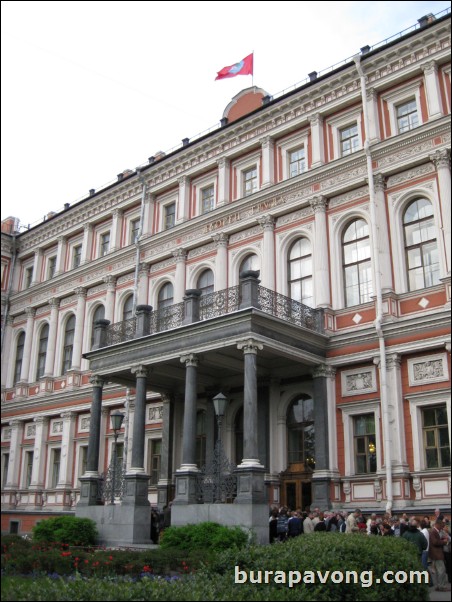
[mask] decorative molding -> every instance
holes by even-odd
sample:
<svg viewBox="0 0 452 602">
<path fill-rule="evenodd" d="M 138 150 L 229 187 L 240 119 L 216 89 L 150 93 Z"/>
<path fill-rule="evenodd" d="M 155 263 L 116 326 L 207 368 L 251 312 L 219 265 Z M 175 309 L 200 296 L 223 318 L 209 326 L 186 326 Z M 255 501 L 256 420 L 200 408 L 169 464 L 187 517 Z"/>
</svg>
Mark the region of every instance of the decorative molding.
<svg viewBox="0 0 452 602">
<path fill-rule="evenodd" d="M 409 382 L 410 386 L 420 386 L 434 382 L 444 382 L 449 380 L 448 365 L 446 352 L 439 354 L 431 355 L 413 359 L 415 358 L 408 359 L 408 366 Z"/>
<path fill-rule="evenodd" d="M 63 420 L 59 420 L 57 419 L 51 421 L 50 434 L 50 436 L 56 436 L 62 434 L 63 430 Z"/>
<path fill-rule="evenodd" d="M 152 405 L 147 408 L 147 423 L 157 423 L 162 422 L 163 418 L 163 406 L 164 405 L 161 404 L 157 405 Z"/>
<path fill-rule="evenodd" d="M 128 273 L 118 277 L 117 279 L 116 286 L 118 286 L 127 282 L 133 281 L 134 279 L 134 272 L 130 272 Z"/>
<path fill-rule="evenodd" d="M 165 260 L 151 265 L 150 270 L 150 274 L 163 270 L 167 269 L 166 268 L 175 266 L 176 261 L 174 257 Z"/>
<path fill-rule="evenodd" d="M 207 244 L 193 249 L 188 252 L 188 259 L 190 259 L 204 255 L 216 250 L 216 244 L 213 242 Z"/>
<path fill-rule="evenodd" d="M 343 397 L 360 395 L 378 391 L 377 390 L 376 371 L 375 366 L 368 366 L 370 367 L 341 371 L 341 393 Z"/>
<path fill-rule="evenodd" d="M 430 173 L 434 173 L 435 169 L 431 163 L 426 163 L 415 168 L 404 171 L 392 176 L 389 176 L 387 180 L 387 188 L 389 188 L 398 185 L 407 181 L 412 181 L 416 179 L 424 176 Z M 422 186 L 426 185 L 422 182 Z"/>
<path fill-rule="evenodd" d="M 27 439 L 34 439 L 36 435 L 36 423 L 28 423 L 25 425 L 25 429 L 24 438 Z"/>
<path fill-rule="evenodd" d="M 180 358 L 181 363 L 183 363 L 188 367 L 197 367 L 199 362 L 199 358 L 196 354 L 190 353 L 191 354 L 182 355 Z"/>
</svg>

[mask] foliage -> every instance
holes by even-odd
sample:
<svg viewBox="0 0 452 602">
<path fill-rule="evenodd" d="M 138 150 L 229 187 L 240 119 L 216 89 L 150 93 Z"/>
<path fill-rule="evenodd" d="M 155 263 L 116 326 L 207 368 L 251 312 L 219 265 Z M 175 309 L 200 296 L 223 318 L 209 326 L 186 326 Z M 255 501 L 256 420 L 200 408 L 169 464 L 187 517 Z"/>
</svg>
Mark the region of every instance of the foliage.
<svg viewBox="0 0 452 602">
<path fill-rule="evenodd" d="M 95 544 L 98 536 L 96 525 L 94 521 L 90 519 L 71 516 L 60 516 L 54 518 L 43 520 L 33 528 L 33 538 L 35 541 L 48 542 L 63 542 L 70 545 L 78 545 L 83 546 Z"/>
<path fill-rule="evenodd" d="M 213 522 L 204 522 L 194 525 L 189 525 L 178 527 L 170 527 L 164 531 L 160 547 L 164 549 L 175 548 L 186 551 L 199 550 L 224 550 L 236 547 L 239 548 L 245 546 L 248 541 L 248 534 L 239 527 L 226 527 Z"/>
</svg>

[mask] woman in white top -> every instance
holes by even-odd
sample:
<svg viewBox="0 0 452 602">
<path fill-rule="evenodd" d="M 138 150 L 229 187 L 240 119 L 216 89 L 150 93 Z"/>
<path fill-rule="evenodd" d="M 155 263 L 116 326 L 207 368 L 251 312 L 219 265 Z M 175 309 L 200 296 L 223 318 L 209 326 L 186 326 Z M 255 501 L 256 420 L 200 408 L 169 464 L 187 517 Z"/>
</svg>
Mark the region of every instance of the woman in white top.
<svg viewBox="0 0 452 602">
<path fill-rule="evenodd" d="M 422 534 L 423 534 L 427 541 L 427 549 L 423 550 L 421 559 L 424 569 L 428 569 L 428 561 L 429 539 L 429 529 L 428 531 L 429 524 L 427 521 L 423 520 L 421 521 L 420 530 Z"/>
</svg>

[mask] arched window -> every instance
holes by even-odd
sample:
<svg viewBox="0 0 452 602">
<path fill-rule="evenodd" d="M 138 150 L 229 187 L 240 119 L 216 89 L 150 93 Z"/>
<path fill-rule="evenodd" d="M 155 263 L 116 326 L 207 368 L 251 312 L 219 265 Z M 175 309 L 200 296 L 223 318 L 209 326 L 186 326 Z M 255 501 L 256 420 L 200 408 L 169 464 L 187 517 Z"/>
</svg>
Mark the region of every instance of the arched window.
<svg viewBox="0 0 452 602">
<path fill-rule="evenodd" d="M 168 282 L 161 287 L 158 296 L 158 310 L 168 306 L 173 305 L 174 297 L 173 285 Z"/>
<path fill-rule="evenodd" d="M 288 464 L 303 463 L 307 467 L 314 468 L 315 464 L 315 441 L 314 418 L 314 406 L 313 399 L 307 395 L 299 395 L 290 405 L 288 409 L 286 421 L 288 434 Z"/>
<path fill-rule="evenodd" d="M 259 257 L 255 254 L 249 254 L 241 263 L 239 269 L 239 276 L 242 272 L 251 270 L 255 271 L 260 270 Z"/>
<path fill-rule="evenodd" d="M 234 422 L 235 446 L 235 461 L 237 465 L 242 463 L 244 451 L 243 441 L 244 435 L 244 417 L 243 408 L 241 408 L 237 411 Z"/>
<path fill-rule="evenodd" d="M 206 410 L 201 410 L 197 412 L 196 429 L 196 463 L 198 468 L 202 468 L 206 463 Z"/>
<path fill-rule="evenodd" d="M 202 290 L 202 295 L 206 295 L 214 292 L 214 275 L 212 270 L 206 268 L 200 275 L 197 281 L 197 289 Z"/>
<path fill-rule="evenodd" d="M 67 320 L 64 335 L 63 362 L 62 370 L 62 374 L 65 374 L 71 368 L 72 362 L 73 347 L 75 331 L 75 324 L 76 320 L 74 314 Z"/>
<path fill-rule="evenodd" d="M 15 366 L 13 384 L 15 385 L 20 379 L 21 374 L 23 357 L 25 340 L 25 334 L 23 331 L 19 336 L 17 341 L 16 352 Z"/>
<path fill-rule="evenodd" d="M 45 367 L 47 351 L 48 340 L 49 332 L 49 326 L 47 323 L 41 330 L 38 347 L 38 354 L 36 376 L 36 380 L 38 380 L 44 375 L 45 371 Z"/>
<path fill-rule="evenodd" d="M 311 307 L 313 303 L 312 255 L 312 251 L 311 242 L 306 238 L 300 238 L 294 242 L 290 248 L 288 256 L 288 275 L 289 297 Z"/>
<path fill-rule="evenodd" d="M 371 263 L 371 253 L 369 231 L 368 223 L 362 219 L 357 219 L 348 225 L 344 232 L 342 242 L 345 295 L 346 307 L 369 302 L 373 294 L 373 289 Z"/>
<path fill-rule="evenodd" d="M 403 219 L 406 261 L 408 274 L 409 290 L 411 291 L 433 286 L 439 284 L 439 261 L 432 205 L 427 199 L 417 199 L 408 205 L 405 211 Z"/>
<path fill-rule="evenodd" d="M 132 318 L 133 316 L 133 294 L 132 294 L 127 297 L 123 307 L 123 321 L 125 321 Z"/>
<path fill-rule="evenodd" d="M 91 338 L 91 345 L 90 347 L 91 349 L 94 343 L 95 326 L 97 321 L 105 318 L 105 309 L 103 305 L 99 305 L 94 312 L 92 321 Z"/>
</svg>

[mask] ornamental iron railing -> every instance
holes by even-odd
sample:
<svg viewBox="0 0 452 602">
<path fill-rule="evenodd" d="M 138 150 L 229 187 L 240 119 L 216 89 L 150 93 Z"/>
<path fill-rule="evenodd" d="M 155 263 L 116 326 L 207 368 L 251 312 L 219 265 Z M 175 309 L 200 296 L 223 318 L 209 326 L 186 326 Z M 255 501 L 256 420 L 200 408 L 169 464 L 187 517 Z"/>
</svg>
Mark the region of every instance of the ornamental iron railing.
<svg viewBox="0 0 452 602">
<path fill-rule="evenodd" d="M 200 301 L 200 320 L 204 320 L 224 315 L 230 313 L 239 309 L 240 301 L 239 286 L 233 287 L 201 296 Z"/>
<path fill-rule="evenodd" d="M 196 484 L 196 489 L 197 499 L 199 503 L 225 503 L 232 502 L 235 498 L 237 494 L 237 475 L 235 474 L 236 466 L 227 458 L 220 440 L 217 440 L 212 458 L 212 460 L 202 467 L 197 475 Z"/>
<path fill-rule="evenodd" d="M 258 297 L 261 310 L 283 320 L 319 333 L 323 333 L 323 311 L 312 308 L 286 296 L 282 295 L 259 285 L 259 295 Z"/>
</svg>

